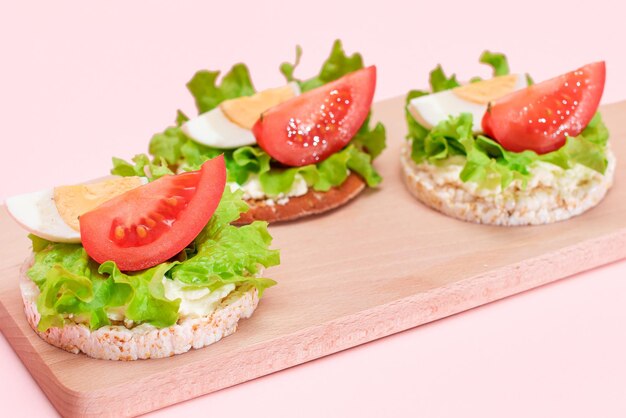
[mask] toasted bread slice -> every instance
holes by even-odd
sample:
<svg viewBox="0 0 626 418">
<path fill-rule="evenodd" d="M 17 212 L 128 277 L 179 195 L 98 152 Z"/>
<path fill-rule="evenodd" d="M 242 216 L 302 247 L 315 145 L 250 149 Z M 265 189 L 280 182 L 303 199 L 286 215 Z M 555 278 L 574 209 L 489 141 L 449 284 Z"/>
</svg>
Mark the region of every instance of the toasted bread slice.
<svg viewBox="0 0 626 418">
<path fill-rule="evenodd" d="M 292 197 L 284 204 L 273 202 L 273 204 L 267 204 L 265 200 L 248 200 L 247 202 L 250 207 L 249 211 L 243 214 L 234 224 L 247 224 L 257 220 L 262 220 L 270 223 L 293 220 L 303 217 L 322 213 L 333 209 L 343 205 L 363 191 L 365 187 L 364 179 L 351 172 L 343 184 L 326 192 L 320 192 L 310 189 L 306 194 L 296 197 Z"/>
</svg>

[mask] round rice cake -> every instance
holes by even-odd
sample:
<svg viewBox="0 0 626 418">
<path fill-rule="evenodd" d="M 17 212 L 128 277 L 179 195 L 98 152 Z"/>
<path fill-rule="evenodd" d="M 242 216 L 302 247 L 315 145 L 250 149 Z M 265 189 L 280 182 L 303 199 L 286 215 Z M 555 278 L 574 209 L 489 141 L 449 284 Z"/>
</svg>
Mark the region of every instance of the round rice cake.
<svg viewBox="0 0 626 418">
<path fill-rule="evenodd" d="M 537 225 L 565 220 L 582 213 L 597 205 L 604 197 L 612 184 L 615 170 L 616 160 L 610 149 L 607 150 L 608 166 L 604 175 L 579 164 L 572 168 L 565 170 L 555 165 L 543 162 L 536 162 L 530 169 L 531 175 L 525 188 L 520 180 L 515 180 L 503 190 L 499 186 L 494 189 L 482 189 L 472 182 L 464 182 L 459 178 L 464 162 L 464 157 L 454 157 L 449 164 L 436 165 L 425 162 L 417 164 L 411 159 L 411 143 L 407 141 L 401 152 L 401 164 L 405 183 L 410 192 L 420 201 L 430 207 L 452 217 L 471 222 L 504 226 Z"/>
<path fill-rule="evenodd" d="M 36 284 L 26 274 L 33 262 L 32 255 L 22 266 L 20 273 L 20 287 L 27 320 L 32 329 L 44 340 L 50 344 L 72 353 L 83 353 L 96 359 L 119 360 L 132 360 L 168 357 L 187 352 L 192 348 L 197 349 L 210 345 L 235 332 L 240 318 L 250 318 L 258 304 L 258 292 L 253 286 L 240 286 L 223 299 L 214 312 L 207 316 L 182 318 L 174 325 L 160 329 L 148 324 L 144 324 L 129 328 L 123 325 L 109 325 L 92 331 L 87 325 L 76 323 L 69 323 L 61 327 L 52 327 L 42 333 L 36 328 L 40 318 L 36 301 L 40 292 Z"/>
</svg>

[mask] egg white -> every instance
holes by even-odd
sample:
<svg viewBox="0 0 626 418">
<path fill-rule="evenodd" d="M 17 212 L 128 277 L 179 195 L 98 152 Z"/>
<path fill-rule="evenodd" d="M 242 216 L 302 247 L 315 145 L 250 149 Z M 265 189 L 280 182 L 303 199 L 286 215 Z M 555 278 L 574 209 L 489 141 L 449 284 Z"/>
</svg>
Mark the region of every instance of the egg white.
<svg viewBox="0 0 626 418">
<path fill-rule="evenodd" d="M 12 218 L 25 229 L 34 235 L 54 242 L 71 243 L 81 243 L 80 232 L 75 230 L 66 223 L 60 213 L 54 198 L 55 189 L 51 188 L 35 192 L 10 197 L 6 199 L 5 203 L 8 211 Z M 148 179 L 144 177 L 139 177 L 140 183 L 144 185 L 148 183 Z"/>
<path fill-rule="evenodd" d="M 214 109 L 186 122 L 182 127 L 183 132 L 195 141 L 201 144 L 216 148 L 229 149 L 255 144 L 256 140 L 251 130 L 245 129 L 234 123 L 225 115 L 219 106 Z"/>
<path fill-rule="evenodd" d="M 41 191 L 10 197 L 6 199 L 6 206 L 9 213 L 20 225 L 31 233 L 37 236 L 54 242 L 73 243 L 80 243 L 80 233 L 69 226 L 64 222 L 58 210 L 54 201 L 54 189 L 47 189 Z"/>
</svg>

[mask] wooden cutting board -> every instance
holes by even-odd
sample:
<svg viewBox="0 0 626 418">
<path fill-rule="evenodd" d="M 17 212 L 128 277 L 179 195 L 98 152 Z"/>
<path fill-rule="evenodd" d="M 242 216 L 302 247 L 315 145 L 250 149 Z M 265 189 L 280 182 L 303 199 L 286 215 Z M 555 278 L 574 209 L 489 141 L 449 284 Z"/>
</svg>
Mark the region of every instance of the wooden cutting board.
<svg viewBox="0 0 626 418">
<path fill-rule="evenodd" d="M 58 411 L 66 416 L 136 415 L 205 394 L 435 320 L 626 257 L 626 121 L 626 102 L 604 106 L 602 112 L 612 134 L 611 142 L 619 161 L 614 187 L 601 205 L 576 219 L 546 226 L 505 228 L 469 224 L 446 217 L 419 204 L 403 187 L 398 161 L 399 150 L 406 131 L 401 97 L 376 104 L 375 116 L 387 125 L 389 147 L 376 163 L 385 179 L 379 190 L 369 190 L 347 206 L 328 215 L 271 227 L 276 247 L 282 250 L 282 265 L 268 271 L 268 276 L 276 279 L 280 285 L 268 290 L 253 318 L 243 321 L 235 334 L 210 347 L 167 359 L 127 362 L 102 361 L 68 353 L 44 343 L 31 330 L 24 319 L 18 287 L 18 268 L 29 252 L 26 234 L 9 219 L 5 209 L 0 212 L 0 329 Z"/>
</svg>

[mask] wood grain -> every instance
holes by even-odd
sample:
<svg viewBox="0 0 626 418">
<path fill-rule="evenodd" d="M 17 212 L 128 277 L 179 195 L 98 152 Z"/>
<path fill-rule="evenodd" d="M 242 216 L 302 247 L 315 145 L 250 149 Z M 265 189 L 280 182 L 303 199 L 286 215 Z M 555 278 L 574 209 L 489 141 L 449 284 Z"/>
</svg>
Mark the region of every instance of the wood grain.
<svg viewBox="0 0 626 418">
<path fill-rule="evenodd" d="M 276 247 L 282 249 L 282 266 L 268 271 L 280 284 L 267 292 L 254 316 L 242 322 L 238 332 L 210 347 L 167 359 L 130 362 L 109 362 L 67 353 L 46 344 L 31 331 L 23 315 L 17 282 L 19 266 L 28 254 L 28 243 L 23 232 L 10 220 L 4 210 L 0 215 L 0 278 L 0 328 L 21 359 L 59 412 L 66 416 L 136 415 L 205 394 L 432 321 L 569 276 L 578 272 L 626 257 L 626 173 L 621 164 L 626 158 L 626 125 L 622 116 L 626 110 L 626 102 L 605 106 L 602 111 L 612 135 L 612 144 L 619 160 L 614 187 L 601 205 L 581 216 L 565 222 L 545 226 L 506 228 L 471 224 L 448 218 L 419 204 L 403 187 L 398 158 L 405 131 L 401 97 L 376 104 L 374 115 L 388 126 L 389 148 L 376 163 L 385 179 L 380 190 L 369 190 L 340 210 L 312 218 L 271 227 Z"/>
</svg>

